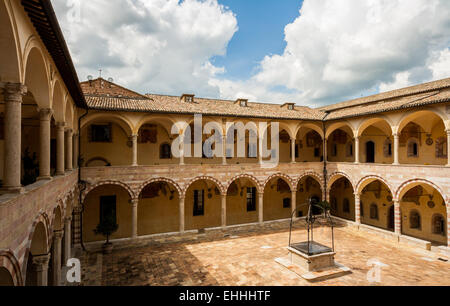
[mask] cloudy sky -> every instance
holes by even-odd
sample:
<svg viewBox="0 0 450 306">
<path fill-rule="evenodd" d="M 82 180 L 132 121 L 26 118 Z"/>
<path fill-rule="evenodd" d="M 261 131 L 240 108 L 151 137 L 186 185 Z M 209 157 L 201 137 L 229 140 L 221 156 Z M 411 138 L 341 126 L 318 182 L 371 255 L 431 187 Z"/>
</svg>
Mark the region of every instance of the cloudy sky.
<svg viewBox="0 0 450 306">
<path fill-rule="evenodd" d="M 176 95 L 192 92 L 201 97 L 233 99 L 240 97 L 254 101 L 280 103 L 291 102 L 314 107 L 450 76 L 450 1 L 444 0 L 183 0 L 52 0 L 81 81 L 89 75 L 98 76 L 101 68 L 103 78 L 111 77 L 118 83 L 142 93 L 156 93 Z"/>
</svg>

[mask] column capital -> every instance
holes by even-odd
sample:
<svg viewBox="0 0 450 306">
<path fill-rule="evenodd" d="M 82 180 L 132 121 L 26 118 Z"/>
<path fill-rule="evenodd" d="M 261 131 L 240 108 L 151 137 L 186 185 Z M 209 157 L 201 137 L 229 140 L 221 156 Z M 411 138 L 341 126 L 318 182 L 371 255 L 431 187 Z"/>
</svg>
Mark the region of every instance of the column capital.
<svg viewBox="0 0 450 306">
<path fill-rule="evenodd" d="M 53 113 L 53 110 L 50 108 L 40 108 L 38 110 L 40 114 L 40 121 L 48 121 L 50 120 Z"/>
<path fill-rule="evenodd" d="M 50 257 L 50 254 L 45 254 L 43 255 L 33 256 L 32 261 L 36 271 L 42 271 L 47 269 Z"/>
<path fill-rule="evenodd" d="M 66 125 L 66 123 L 64 122 L 56 122 L 56 126 L 58 130 L 61 130 L 62 129 L 63 131 Z"/>
<path fill-rule="evenodd" d="M 139 202 L 139 198 L 135 198 L 130 200 L 130 204 L 132 204 L 132 206 L 137 206 Z"/>
<path fill-rule="evenodd" d="M 64 222 L 68 224 L 73 220 L 73 217 L 71 216 L 66 217 L 64 218 Z"/>
<path fill-rule="evenodd" d="M 73 134 L 73 129 L 71 128 L 66 128 L 65 131 L 68 135 L 69 134 L 70 137 L 71 135 L 70 134 L 74 135 Z"/>
<path fill-rule="evenodd" d="M 6 102 L 15 102 L 20 103 L 22 102 L 22 98 L 27 92 L 27 87 L 24 85 L 20 83 L 4 83 L 1 87 L 3 88 L 3 92 L 4 98 Z"/>
<path fill-rule="evenodd" d="M 138 135 L 137 134 L 133 134 L 128 137 L 133 140 L 136 139 L 137 141 Z"/>
<path fill-rule="evenodd" d="M 54 231 L 54 238 L 61 241 L 64 235 L 64 230 L 58 230 Z"/>
<path fill-rule="evenodd" d="M 392 134 L 394 138 L 399 138 L 400 137 L 400 133 L 396 132 Z"/>
<path fill-rule="evenodd" d="M 450 137 L 450 129 L 447 129 L 446 132 L 449 137 Z"/>
</svg>

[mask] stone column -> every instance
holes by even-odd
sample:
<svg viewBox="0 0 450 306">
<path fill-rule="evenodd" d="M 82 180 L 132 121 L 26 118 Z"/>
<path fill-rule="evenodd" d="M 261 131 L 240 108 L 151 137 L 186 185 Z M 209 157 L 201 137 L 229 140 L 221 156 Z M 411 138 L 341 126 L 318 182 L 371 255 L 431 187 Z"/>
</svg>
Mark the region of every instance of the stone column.
<svg viewBox="0 0 450 306">
<path fill-rule="evenodd" d="M 323 155 L 324 161 L 328 161 L 328 139 L 325 139 L 324 144 L 324 150 Z"/>
<path fill-rule="evenodd" d="M 258 193 L 258 220 L 261 225 L 264 221 L 263 210 L 263 203 L 264 199 L 263 198 L 264 194 L 265 193 L 262 192 Z"/>
<path fill-rule="evenodd" d="M 67 129 L 65 133 L 65 169 L 68 173 L 69 172 L 73 170 L 73 156 L 72 158 L 73 150 L 73 130 L 71 129 Z"/>
<path fill-rule="evenodd" d="M 49 264 L 50 255 L 48 254 L 44 254 L 46 255 L 33 256 L 32 261 L 34 270 L 36 273 L 37 286 L 47 286 L 48 284 L 48 262 Z"/>
<path fill-rule="evenodd" d="M 5 83 L 3 90 L 3 94 L 5 102 L 4 119 L 4 171 L 2 193 L 18 193 L 22 192 L 21 179 L 21 135 L 22 97 L 26 94 L 27 90 L 24 85 L 16 83 Z"/>
<path fill-rule="evenodd" d="M 133 167 L 137 167 L 138 165 L 138 135 L 133 135 L 129 138 L 131 138 L 132 144 L 132 165 Z"/>
<path fill-rule="evenodd" d="M 52 109 L 40 109 L 40 143 L 39 166 L 39 176 L 38 180 L 51 180 L 50 165 L 50 149 L 51 131 L 50 122 L 53 111 Z"/>
<path fill-rule="evenodd" d="M 78 139 L 79 135 L 80 134 L 76 133 L 73 136 L 73 157 L 72 161 L 73 169 L 77 169 L 78 168 L 78 164 L 79 146 Z"/>
<path fill-rule="evenodd" d="M 182 138 L 180 142 L 180 161 L 179 165 L 181 166 L 185 165 L 185 158 L 184 154 L 185 142 L 185 136 L 184 134 L 180 134 Z"/>
<path fill-rule="evenodd" d="M 296 218 L 297 217 L 296 212 L 297 208 L 296 197 L 297 191 L 292 191 L 291 194 L 292 194 L 291 197 L 291 213 L 294 218 Z"/>
<path fill-rule="evenodd" d="M 355 164 L 359 164 L 360 162 L 360 137 L 358 136 L 359 137 L 355 137 Z"/>
<path fill-rule="evenodd" d="M 227 225 L 226 207 L 226 200 L 227 196 L 225 195 L 221 195 L 221 221 L 222 227 L 226 227 Z"/>
<path fill-rule="evenodd" d="M 393 135 L 394 139 L 394 153 L 393 151 L 394 157 L 394 165 L 399 165 L 399 143 L 400 135 L 397 133 L 396 133 Z"/>
<path fill-rule="evenodd" d="M 296 140 L 295 138 L 291 138 L 291 163 L 295 163 L 296 161 L 295 148 L 296 150 Z"/>
<path fill-rule="evenodd" d="M 400 201 L 398 200 L 394 200 L 394 214 L 395 228 L 395 232 L 397 235 L 401 235 L 401 224 L 402 220 L 400 205 Z"/>
<path fill-rule="evenodd" d="M 446 131 L 447 133 L 447 152 L 448 162 L 447 166 L 450 167 L 450 129 Z"/>
<path fill-rule="evenodd" d="M 65 154 L 65 123 L 61 122 L 57 122 L 59 123 L 56 123 L 57 131 L 56 146 L 57 156 L 56 175 L 64 175 L 65 173 L 65 162 L 64 158 Z"/>
<path fill-rule="evenodd" d="M 131 200 L 132 208 L 132 239 L 136 239 L 138 236 L 138 207 L 139 199 L 133 199 Z"/>
<path fill-rule="evenodd" d="M 184 196 L 180 196 L 179 201 L 179 221 L 180 233 L 184 233 L 185 229 L 185 200 Z"/>
<path fill-rule="evenodd" d="M 227 144 L 226 140 L 227 138 L 228 137 L 224 136 L 222 138 L 222 155 L 223 153 L 222 160 L 222 165 L 227 165 L 227 158 L 226 154 Z"/>
<path fill-rule="evenodd" d="M 361 223 L 361 212 L 360 207 L 361 209 L 360 202 L 360 194 L 356 193 L 355 194 L 355 220 L 356 224 L 360 225 Z"/>
<path fill-rule="evenodd" d="M 64 234 L 64 231 L 60 230 L 61 231 L 56 231 L 54 232 L 53 245 L 53 251 L 52 255 L 53 259 L 52 263 L 53 263 L 52 269 L 53 271 L 53 285 L 58 287 L 61 283 L 61 244 L 62 238 Z"/>
<path fill-rule="evenodd" d="M 64 220 L 64 250 L 63 265 L 66 265 L 67 261 L 71 258 L 71 227 L 72 217 L 70 216 L 71 217 L 66 217 Z"/>
<path fill-rule="evenodd" d="M 450 204 L 447 203 L 447 247 L 450 247 Z"/>
</svg>

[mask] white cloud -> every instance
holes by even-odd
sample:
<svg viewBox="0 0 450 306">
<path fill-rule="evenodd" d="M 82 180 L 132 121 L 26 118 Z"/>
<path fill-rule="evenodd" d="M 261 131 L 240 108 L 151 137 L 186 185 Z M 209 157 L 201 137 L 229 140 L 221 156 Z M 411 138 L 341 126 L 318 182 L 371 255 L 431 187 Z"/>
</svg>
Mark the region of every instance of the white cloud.
<svg viewBox="0 0 450 306">
<path fill-rule="evenodd" d="M 105 76 L 112 76 L 120 83 L 142 92 L 150 92 L 177 94 L 184 92 L 192 92 L 200 96 L 228 98 L 246 97 L 252 100 L 281 103 L 289 101 L 305 105 L 321 105 L 359 96 L 450 76 L 450 0 L 305 0 L 297 19 L 285 27 L 286 48 L 282 54 L 266 56 L 259 64 L 254 75 L 246 80 L 231 80 L 226 78 L 225 67 L 217 67 L 210 61 L 213 56 L 226 54 L 227 45 L 237 30 L 237 19 L 231 11 L 218 4 L 216 0 L 112 0 L 81 1 L 81 22 L 71 22 L 67 21 L 65 1 L 55 0 L 54 4 L 69 43 L 81 79 L 100 67 L 105 70 Z"/>
<path fill-rule="evenodd" d="M 260 64 L 260 71 L 250 80 L 235 82 L 215 80 L 220 85 L 222 94 L 230 96 L 244 88 L 262 100 L 269 100 L 278 96 L 284 98 L 281 102 L 291 99 L 300 104 L 320 104 L 338 102 L 342 100 L 372 93 L 381 90 L 389 90 L 422 82 L 446 77 L 450 77 L 449 61 L 450 29 L 450 1 L 444 0 L 305 0 L 299 17 L 285 28 L 285 38 L 287 46 L 283 54 L 265 57 Z M 273 86 L 281 86 L 284 91 L 273 90 Z M 284 93 L 286 88 L 292 90 L 288 94 Z"/>
<path fill-rule="evenodd" d="M 88 74 L 97 75 L 97 69 L 102 68 L 104 77 L 112 77 L 119 83 L 144 93 L 148 92 L 169 93 L 194 92 L 200 95 L 215 96 L 219 94 L 219 89 L 208 84 L 208 79 L 224 71 L 224 67 L 215 67 L 210 61 L 213 56 L 225 54 L 227 45 L 237 29 L 237 20 L 233 13 L 218 4 L 216 0 L 187 0 L 180 2 L 176 0 L 114 0 L 70 1 L 54 0 L 53 4 L 73 57 L 80 79 L 85 80 Z M 80 14 L 72 14 L 78 7 Z M 78 3 L 79 7 L 72 5 Z"/>
</svg>

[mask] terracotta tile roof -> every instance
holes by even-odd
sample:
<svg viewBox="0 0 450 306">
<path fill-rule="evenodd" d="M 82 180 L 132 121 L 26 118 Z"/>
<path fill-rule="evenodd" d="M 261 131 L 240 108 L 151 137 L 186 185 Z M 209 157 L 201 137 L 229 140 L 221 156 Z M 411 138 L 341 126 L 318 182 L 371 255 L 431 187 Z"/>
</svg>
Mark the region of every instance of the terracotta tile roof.
<svg viewBox="0 0 450 306">
<path fill-rule="evenodd" d="M 437 103 L 450 102 L 450 88 L 445 88 L 447 89 L 436 90 L 428 92 L 395 98 L 381 101 L 355 105 L 333 111 L 332 110 L 324 120 L 333 120 L 359 116 L 370 115 L 383 112 L 398 110 L 428 105 Z"/>
<path fill-rule="evenodd" d="M 328 111 L 332 111 L 337 110 L 343 108 L 357 106 L 363 104 L 375 102 L 388 100 L 389 99 L 418 94 L 422 93 L 450 87 L 450 78 L 446 78 L 441 80 L 425 83 L 413 86 L 395 90 L 377 94 L 375 95 L 360 98 L 346 101 L 339 103 L 319 108 L 317 110 Z"/>
<path fill-rule="evenodd" d="M 113 83 L 100 79 L 82 83 L 81 86 L 84 92 L 88 106 L 92 109 L 101 110 L 177 114 L 200 114 L 214 116 L 223 116 L 295 120 L 335 120 L 409 108 L 450 101 L 450 78 L 419 85 L 340 103 L 316 109 L 295 105 L 294 110 L 289 110 L 286 105 L 258 103 L 254 102 L 248 102 L 247 107 L 241 107 L 236 101 L 200 98 L 195 97 L 193 102 L 182 101 L 180 97 L 174 96 L 150 94 L 142 95 Z"/>
</svg>

